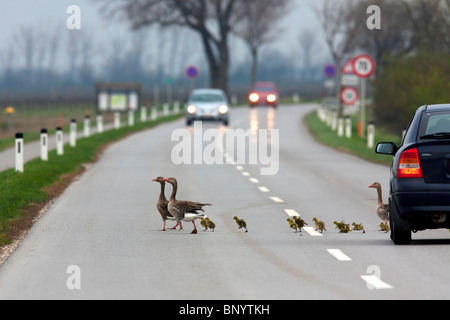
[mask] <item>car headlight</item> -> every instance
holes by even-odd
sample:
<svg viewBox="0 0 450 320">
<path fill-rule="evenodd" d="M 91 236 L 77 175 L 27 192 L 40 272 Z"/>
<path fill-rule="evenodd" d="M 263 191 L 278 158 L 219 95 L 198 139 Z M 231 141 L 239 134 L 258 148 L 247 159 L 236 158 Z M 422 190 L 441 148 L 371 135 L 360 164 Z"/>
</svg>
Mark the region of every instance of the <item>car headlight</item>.
<svg viewBox="0 0 450 320">
<path fill-rule="evenodd" d="M 192 114 L 196 112 L 197 110 L 196 106 L 194 105 L 189 105 L 186 110 L 187 110 L 188 113 Z"/>
<path fill-rule="evenodd" d="M 254 93 L 251 93 L 253 94 L 250 94 L 249 99 L 251 102 L 256 102 L 260 99 L 259 98 L 258 94 Z"/>
<path fill-rule="evenodd" d="M 276 101 L 277 98 L 276 95 L 272 94 L 270 94 L 267 96 L 267 100 L 268 102 L 272 102 Z"/>
<path fill-rule="evenodd" d="M 218 111 L 220 114 L 224 114 L 228 112 L 228 106 L 226 105 L 220 105 L 218 109 Z"/>
</svg>

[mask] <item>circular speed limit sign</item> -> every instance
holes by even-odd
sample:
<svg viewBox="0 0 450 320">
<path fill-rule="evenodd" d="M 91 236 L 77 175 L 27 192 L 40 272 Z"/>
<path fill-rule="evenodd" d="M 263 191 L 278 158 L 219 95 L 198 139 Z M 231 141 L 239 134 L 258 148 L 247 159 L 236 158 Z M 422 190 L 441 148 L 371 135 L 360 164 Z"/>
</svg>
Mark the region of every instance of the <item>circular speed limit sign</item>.
<svg viewBox="0 0 450 320">
<path fill-rule="evenodd" d="M 351 87 L 347 87 L 343 89 L 342 89 L 340 97 L 342 102 L 346 105 L 352 105 L 356 102 L 358 98 L 358 95 L 357 90 Z"/>
<path fill-rule="evenodd" d="M 373 73 L 375 69 L 375 63 L 373 59 L 368 55 L 364 54 L 360 55 L 359 55 L 353 59 L 353 72 L 358 76 L 362 78 L 366 78 L 371 76 Z"/>
</svg>

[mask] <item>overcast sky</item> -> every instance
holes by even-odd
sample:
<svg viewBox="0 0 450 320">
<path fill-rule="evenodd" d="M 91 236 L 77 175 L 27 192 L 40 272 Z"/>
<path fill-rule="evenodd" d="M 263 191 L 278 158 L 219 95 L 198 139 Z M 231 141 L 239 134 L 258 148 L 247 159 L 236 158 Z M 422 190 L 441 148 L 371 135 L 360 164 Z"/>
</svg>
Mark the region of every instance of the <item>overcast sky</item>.
<svg viewBox="0 0 450 320">
<path fill-rule="evenodd" d="M 129 27 L 125 21 L 116 20 L 110 21 L 105 21 L 100 12 L 100 6 L 97 1 L 89 0 L 2 0 L 0 3 L 0 11 L 2 14 L 2 19 L 0 35 L 0 50 L 5 51 L 9 45 L 14 45 L 13 36 L 21 26 L 37 26 L 47 28 L 54 30 L 61 27 L 61 33 L 74 32 L 66 28 L 66 21 L 69 16 L 66 11 L 69 5 L 78 5 L 81 10 L 81 27 L 83 31 L 88 33 L 99 41 L 109 41 L 106 39 L 120 35 L 127 35 L 129 32 Z M 287 51 L 295 57 L 299 49 L 298 37 L 302 28 L 320 30 L 318 26 L 309 4 L 318 2 L 313 0 L 293 0 L 292 9 L 281 24 L 283 30 L 277 43 L 272 45 Z M 321 33 L 318 30 L 318 35 L 322 41 Z"/>
</svg>

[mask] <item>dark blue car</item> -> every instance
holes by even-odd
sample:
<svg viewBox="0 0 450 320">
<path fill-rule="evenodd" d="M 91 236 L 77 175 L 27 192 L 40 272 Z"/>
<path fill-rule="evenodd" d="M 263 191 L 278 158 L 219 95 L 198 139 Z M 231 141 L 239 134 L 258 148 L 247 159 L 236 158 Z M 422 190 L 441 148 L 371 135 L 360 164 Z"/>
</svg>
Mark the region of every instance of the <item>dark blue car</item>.
<svg viewBox="0 0 450 320">
<path fill-rule="evenodd" d="M 445 228 L 450 228 L 450 104 L 423 105 L 417 110 L 408 127 L 400 147 L 390 142 L 377 143 L 376 152 L 382 154 L 394 155 L 391 167 L 389 201 L 389 217 L 391 232 L 391 238 L 395 244 L 407 244 L 411 242 L 411 232 L 428 229 Z"/>
</svg>

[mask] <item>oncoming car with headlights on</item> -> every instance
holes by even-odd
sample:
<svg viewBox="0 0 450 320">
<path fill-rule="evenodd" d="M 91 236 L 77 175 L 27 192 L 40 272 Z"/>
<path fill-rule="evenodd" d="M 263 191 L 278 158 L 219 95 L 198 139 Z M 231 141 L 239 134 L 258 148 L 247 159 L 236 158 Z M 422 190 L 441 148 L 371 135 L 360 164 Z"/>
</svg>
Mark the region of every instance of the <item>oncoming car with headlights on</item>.
<svg viewBox="0 0 450 320">
<path fill-rule="evenodd" d="M 204 120 L 219 121 L 226 125 L 229 123 L 229 105 L 227 97 L 224 91 L 220 89 L 194 89 L 191 93 L 187 102 L 185 111 L 186 117 L 186 125 L 190 125 L 197 120 L 203 121 Z"/>
<path fill-rule="evenodd" d="M 251 108 L 257 105 L 267 105 L 277 107 L 278 99 L 278 90 L 276 86 L 273 82 L 255 82 L 251 89 L 249 93 L 249 104 Z"/>
</svg>

